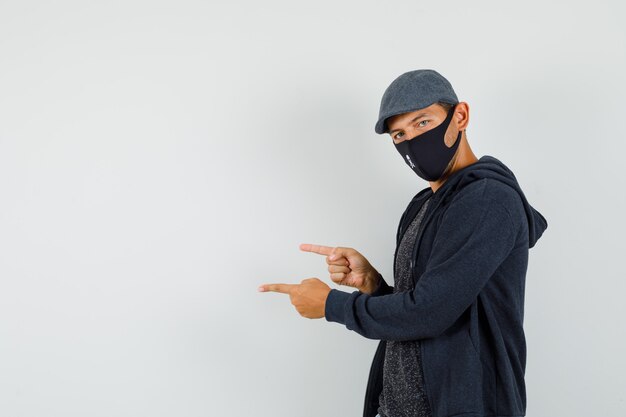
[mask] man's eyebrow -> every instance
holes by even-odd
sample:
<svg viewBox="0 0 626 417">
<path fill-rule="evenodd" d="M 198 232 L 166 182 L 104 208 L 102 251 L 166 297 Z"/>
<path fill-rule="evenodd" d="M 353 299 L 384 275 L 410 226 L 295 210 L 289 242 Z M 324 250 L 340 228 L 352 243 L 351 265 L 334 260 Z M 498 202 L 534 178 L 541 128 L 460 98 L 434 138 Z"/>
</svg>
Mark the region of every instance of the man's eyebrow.
<svg viewBox="0 0 626 417">
<path fill-rule="evenodd" d="M 411 124 L 420 118 L 429 114 L 425 112 L 421 112 L 423 113 L 420 113 L 409 122 L 409 124 Z M 388 132 L 390 134 L 397 131 L 402 129 L 395 129 Z"/>
</svg>

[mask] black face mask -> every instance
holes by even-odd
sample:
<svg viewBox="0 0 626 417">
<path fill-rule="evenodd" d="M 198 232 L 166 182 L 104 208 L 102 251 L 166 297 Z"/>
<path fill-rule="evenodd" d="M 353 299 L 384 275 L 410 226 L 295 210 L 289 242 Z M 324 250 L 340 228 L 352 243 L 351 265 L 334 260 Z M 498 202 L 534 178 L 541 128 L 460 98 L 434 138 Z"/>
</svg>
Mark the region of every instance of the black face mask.
<svg viewBox="0 0 626 417">
<path fill-rule="evenodd" d="M 439 179 L 454 156 L 460 143 L 462 132 L 460 130 L 453 146 L 448 148 L 445 143 L 445 134 L 448 127 L 451 122 L 455 107 L 454 105 L 450 110 L 445 120 L 438 126 L 413 138 L 394 145 L 409 167 L 419 176 L 425 180 L 430 181 L 435 181 Z"/>
</svg>

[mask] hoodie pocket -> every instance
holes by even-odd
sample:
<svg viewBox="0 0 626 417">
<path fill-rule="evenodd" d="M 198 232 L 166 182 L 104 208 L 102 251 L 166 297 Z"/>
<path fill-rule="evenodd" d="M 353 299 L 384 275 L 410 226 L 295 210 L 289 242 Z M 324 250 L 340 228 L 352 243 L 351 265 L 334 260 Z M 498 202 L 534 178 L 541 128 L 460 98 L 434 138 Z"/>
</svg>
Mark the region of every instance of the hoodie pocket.
<svg viewBox="0 0 626 417">
<path fill-rule="evenodd" d="M 495 364 L 492 363 L 493 357 L 486 352 L 482 352 L 477 349 L 468 328 L 466 332 L 468 342 L 476 358 L 476 363 L 480 364 L 481 370 L 480 377 L 480 381 L 482 392 L 484 414 L 493 415 L 497 415 L 497 381 L 496 377 Z"/>
</svg>

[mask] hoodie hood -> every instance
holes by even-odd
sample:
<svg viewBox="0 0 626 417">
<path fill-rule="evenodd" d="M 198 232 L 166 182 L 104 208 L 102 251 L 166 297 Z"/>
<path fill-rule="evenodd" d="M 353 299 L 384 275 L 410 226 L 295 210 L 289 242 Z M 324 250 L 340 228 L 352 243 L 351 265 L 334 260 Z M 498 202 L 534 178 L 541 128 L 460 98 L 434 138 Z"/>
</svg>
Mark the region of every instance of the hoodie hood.
<svg viewBox="0 0 626 417">
<path fill-rule="evenodd" d="M 488 155 L 484 155 L 476 162 L 452 173 L 440 188 L 432 195 L 440 197 L 442 202 L 470 183 L 483 178 L 488 178 L 497 180 L 513 188 L 519 195 L 524 206 L 529 227 L 529 248 L 532 248 L 547 228 L 548 224 L 544 216 L 532 206 L 527 200 L 513 173 L 503 162 L 492 156 Z"/>
</svg>

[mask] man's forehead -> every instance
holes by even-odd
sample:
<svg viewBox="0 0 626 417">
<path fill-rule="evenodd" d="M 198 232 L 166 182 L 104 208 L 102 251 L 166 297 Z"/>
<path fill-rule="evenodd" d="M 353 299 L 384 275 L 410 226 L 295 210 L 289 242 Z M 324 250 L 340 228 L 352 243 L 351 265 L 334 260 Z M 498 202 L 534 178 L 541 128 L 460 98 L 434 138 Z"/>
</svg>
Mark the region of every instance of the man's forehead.
<svg viewBox="0 0 626 417">
<path fill-rule="evenodd" d="M 427 107 L 409 112 L 404 113 L 392 116 L 387 119 L 387 126 L 390 128 L 389 133 L 391 133 L 395 130 L 397 130 L 397 128 L 391 124 L 402 123 L 406 120 L 413 120 L 420 117 L 434 115 L 436 112 L 436 103 Z"/>
<path fill-rule="evenodd" d="M 390 117 L 389 120 L 400 120 L 417 116 L 419 114 L 433 114 L 432 109 L 428 108 L 422 108 L 424 109 L 420 109 L 396 115 Z"/>
</svg>

